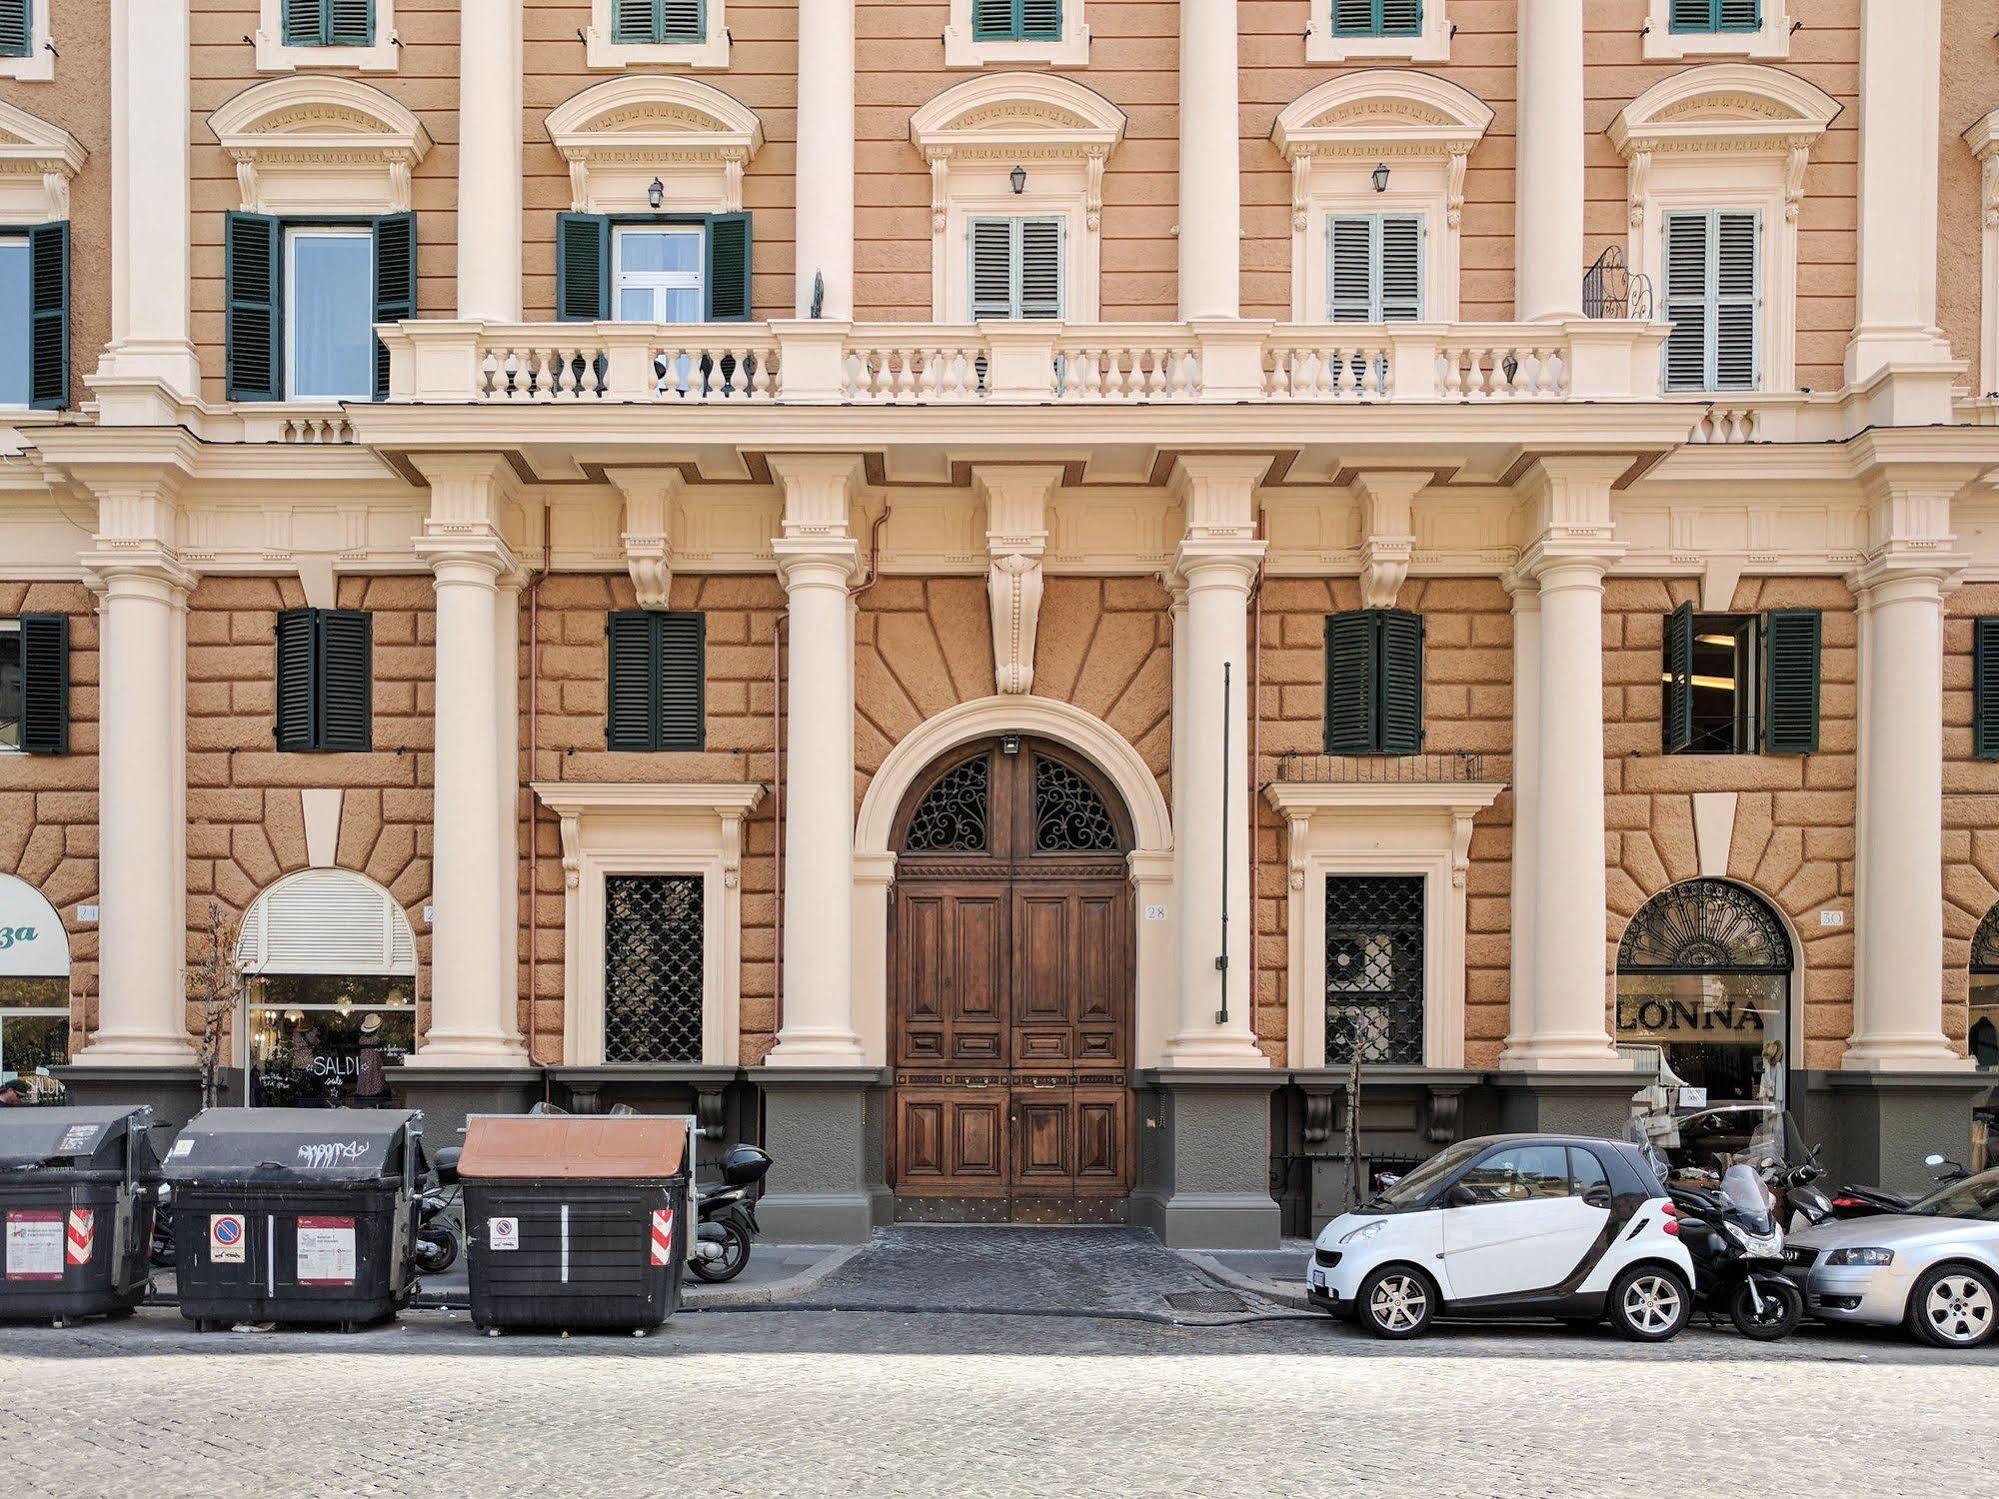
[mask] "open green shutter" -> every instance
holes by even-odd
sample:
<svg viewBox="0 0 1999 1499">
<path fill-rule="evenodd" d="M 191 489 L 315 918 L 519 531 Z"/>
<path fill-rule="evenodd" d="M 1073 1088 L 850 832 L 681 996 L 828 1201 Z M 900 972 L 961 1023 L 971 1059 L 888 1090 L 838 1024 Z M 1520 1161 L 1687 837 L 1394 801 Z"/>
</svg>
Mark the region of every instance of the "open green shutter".
<svg viewBox="0 0 1999 1499">
<path fill-rule="evenodd" d="M 1777 610 L 1766 616 L 1765 728 L 1764 749 L 1775 754 L 1812 754 L 1819 749 L 1820 731 L 1822 617 L 1818 610 Z"/>
<path fill-rule="evenodd" d="M 225 221 L 226 341 L 226 393 L 230 400 L 277 400 L 283 396 L 281 241 L 281 222 L 274 217 L 231 211 Z"/>
<path fill-rule="evenodd" d="M 372 748 L 372 630 L 370 613 L 356 610 L 320 610 L 318 622 L 319 643 L 318 748 L 325 751 L 364 752 Z"/>
<path fill-rule="evenodd" d="M 1378 632 L 1374 618 L 1364 611 L 1329 616 L 1326 621 L 1326 674 L 1325 749 L 1328 754 L 1360 755 L 1375 753 L 1376 733 Z"/>
<path fill-rule="evenodd" d="M 327 0 L 325 38 L 326 44 L 334 46 L 371 46 L 374 40 L 374 0 Z"/>
<path fill-rule="evenodd" d="M 657 714 L 655 747 L 661 750 L 698 751 L 705 747 L 705 617 L 698 612 L 671 612 L 652 615 L 655 640 Z"/>
<path fill-rule="evenodd" d="M 30 303 L 31 316 L 30 349 L 31 404 L 35 409 L 62 410 L 69 406 L 70 332 L 70 228 L 66 220 L 34 226 L 27 231 L 31 280 Z"/>
<path fill-rule="evenodd" d="M 1982 617 L 1974 621 L 1973 680 L 1974 706 L 1972 730 L 1974 756 L 1979 759 L 1999 760 L 1999 617 Z"/>
<path fill-rule="evenodd" d="M 707 317 L 709 321 L 745 321 L 751 318 L 751 215 L 745 212 L 710 215 L 706 222 L 706 263 Z"/>
<path fill-rule="evenodd" d="M 1422 685 L 1423 626 L 1420 616 L 1402 610 L 1374 611 L 1379 631 L 1379 677 L 1378 750 L 1385 754 L 1414 755 L 1421 750 L 1423 738 Z"/>
<path fill-rule="evenodd" d="M 655 668 L 651 616 L 643 610 L 613 612 L 607 621 L 608 651 L 608 689 L 607 746 L 614 751 L 646 751 L 653 748 L 653 685 Z"/>
<path fill-rule="evenodd" d="M 417 241 L 415 213 L 402 213 L 373 219 L 375 280 L 374 320 L 378 325 L 416 318 Z M 386 401 L 389 394 L 390 359 L 387 347 L 378 337 L 375 341 L 374 400 Z"/>
<path fill-rule="evenodd" d="M 317 611 L 309 608 L 281 611 L 276 621 L 276 748 L 283 752 L 306 752 L 317 748 L 317 708 L 318 682 Z"/>
<path fill-rule="evenodd" d="M 557 231 L 557 318 L 566 321 L 602 321 L 610 317 L 610 223 L 605 216 L 574 213 L 558 214 Z"/>
<path fill-rule="evenodd" d="M 33 50 L 32 15 L 33 0 L 0 0 L 0 56 L 26 57 L 31 55 Z"/>
<path fill-rule="evenodd" d="M 65 614 L 28 614 L 20 617 L 22 689 L 21 749 L 33 754 L 62 754 L 68 752 L 69 620 Z"/>
<path fill-rule="evenodd" d="M 1666 617 L 1664 623 L 1662 688 L 1662 752 L 1668 754 L 1681 753 L 1689 748 L 1693 739 L 1692 699 L 1692 668 L 1695 626 L 1693 605 L 1688 601 Z"/>
</svg>

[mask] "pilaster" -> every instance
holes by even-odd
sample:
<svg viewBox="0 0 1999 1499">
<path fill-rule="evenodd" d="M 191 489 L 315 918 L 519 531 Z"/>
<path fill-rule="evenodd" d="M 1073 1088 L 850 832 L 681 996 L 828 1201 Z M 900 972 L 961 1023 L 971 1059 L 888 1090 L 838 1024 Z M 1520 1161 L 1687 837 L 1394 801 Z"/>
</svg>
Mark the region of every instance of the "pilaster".
<svg viewBox="0 0 1999 1499">
<path fill-rule="evenodd" d="M 522 0 L 488 0 L 461 6 L 458 55 L 457 314 L 460 318 L 512 323 L 522 318 L 524 32 Z"/>
<path fill-rule="evenodd" d="M 1241 192 L 1237 8 L 1233 0 L 1181 0 L 1178 104 L 1179 144 L 1178 276 L 1181 319 L 1234 318 L 1240 315 Z"/>
<path fill-rule="evenodd" d="M 1516 317 L 1522 322 L 1580 317 L 1584 258 L 1584 165 L 1585 109 L 1583 0 L 1520 0 L 1517 19 L 1517 86 L 1518 112 L 1515 215 Z"/>
<path fill-rule="evenodd" d="M 799 318 L 852 319 L 853 305 L 856 145 L 855 100 L 855 24 L 853 0 L 798 0 L 795 297 L 794 315 Z"/>
</svg>

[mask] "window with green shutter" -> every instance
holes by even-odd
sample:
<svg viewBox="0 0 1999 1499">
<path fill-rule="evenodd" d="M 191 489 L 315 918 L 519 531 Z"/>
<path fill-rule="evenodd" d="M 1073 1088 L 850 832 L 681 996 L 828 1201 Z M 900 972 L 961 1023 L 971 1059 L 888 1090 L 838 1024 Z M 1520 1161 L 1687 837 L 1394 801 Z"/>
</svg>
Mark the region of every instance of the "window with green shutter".
<svg viewBox="0 0 1999 1499">
<path fill-rule="evenodd" d="M 283 611 L 278 616 L 276 634 L 276 721 L 274 733 L 278 750 L 285 752 L 366 752 L 372 748 L 372 616 L 365 611 L 303 608 Z"/>
<path fill-rule="evenodd" d="M 1061 40 L 1063 19 L 1062 0 L 972 0 L 972 32 L 975 41 L 1014 41 Z"/>
<path fill-rule="evenodd" d="M 1333 0 L 1333 34 L 1344 37 L 1393 36 L 1416 36 L 1422 33 L 1423 0 Z"/>
<path fill-rule="evenodd" d="M 374 0 L 281 0 L 283 44 L 289 46 L 373 46 L 375 23 Z"/>
<path fill-rule="evenodd" d="M 34 54 L 35 40 L 33 33 L 33 0 L 0 0 L 0 56 L 28 57 Z"/>
<path fill-rule="evenodd" d="M 1331 322 L 1421 321 L 1423 313 L 1425 223 L 1420 215 L 1332 215 L 1328 221 L 1328 309 Z"/>
<path fill-rule="evenodd" d="M 1812 754 L 1820 747 L 1822 615 L 1813 610 L 1774 610 L 1765 615 L 1699 614 L 1686 602 L 1665 619 L 1662 655 L 1662 751 L 1667 754 Z"/>
<path fill-rule="evenodd" d="M 1973 621 L 1973 714 L 1972 735 L 1974 757 L 1987 760 L 1999 760 L 1999 617 L 1981 617 Z"/>
<path fill-rule="evenodd" d="M 752 215 L 740 212 L 706 215 L 663 214 L 625 217 L 562 212 L 557 224 L 557 313 L 564 321 L 689 322 L 746 321 L 752 316 Z"/>
<path fill-rule="evenodd" d="M 613 42 L 623 45 L 666 45 L 698 43 L 706 40 L 706 0 L 612 0 L 612 20 Z"/>
<path fill-rule="evenodd" d="M 68 751 L 69 621 L 65 615 L 36 613 L 0 620 L 0 751 L 12 750 L 35 754 L 62 754 Z"/>
<path fill-rule="evenodd" d="M 1671 392 L 1756 390 L 1760 384 L 1759 340 L 1761 219 L 1757 212 L 1718 211 L 1667 214 L 1663 225 L 1665 314 L 1672 326 L 1665 352 L 1666 389 Z"/>
<path fill-rule="evenodd" d="M 1325 751 L 1338 755 L 1413 754 L 1420 752 L 1424 738 L 1422 677 L 1423 625 L 1419 615 L 1400 610 L 1364 610 L 1329 616 L 1326 621 Z"/>
<path fill-rule="evenodd" d="M 65 220 L 13 229 L 0 227 L 0 316 L 16 341 L 14 358 L 0 360 L 0 405 L 49 410 L 67 409 L 70 396 L 70 226 Z"/>
<path fill-rule="evenodd" d="M 1762 25 L 1762 0 L 1671 0 L 1670 30 L 1680 33 L 1717 33 L 1757 31 Z"/>
<path fill-rule="evenodd" d="M 607 620 L 608 658 L 607 748 L 621 752 L 699 751 L 705 747 L 705 617 L 697 611 L 614 611 Z"/>
<path fill-rule="evenodd" d="M 339 399 L 382 400 L 388 395 L 389 354 L 372 330 L 375 325 L 416 317 L 418 247 L 416 216 L 410 212 L 376 217 L 283 218 L 233 211 L 225 219 L 225 388 L 229 400 Z"/>
<path fill-rule="evenodd" d="M 969 304 L 974 319 L 1055 319 L 1064 315 L 1064 221 L 1054 218 L 979 218 L 968 221 Z"/>
<path fill-rule="evenodd" d="M 1765 654 L 1763 749 L 1770 754 L 1813 754 L 1819 750 L 1822 642 L 1822 615 L 1816 610 L 1774 610 L 1765 617 L 1763 635 Z"/>
</svg>

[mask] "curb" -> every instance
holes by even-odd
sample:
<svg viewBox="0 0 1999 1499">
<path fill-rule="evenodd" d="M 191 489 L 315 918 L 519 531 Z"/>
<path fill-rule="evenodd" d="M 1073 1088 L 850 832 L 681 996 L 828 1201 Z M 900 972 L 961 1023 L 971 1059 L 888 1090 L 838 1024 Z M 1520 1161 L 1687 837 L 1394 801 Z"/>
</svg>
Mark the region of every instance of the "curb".
<svg viewBox="0 0 1999 1499">
<path fill-rule="evenodd" d="M 682 1309 L 692 1311 L 720 1307 L 756 1305 L 789 1299 L 815 1289 L 867 1245 L 861 1243 L 841 1246 L 815 1264 L 785 1279 L 758 1286 L 741 1287 L 725 1284 L 709 1287 L 689 1279 Z"/>
<path fill-rule="evenodd" d="M 1225 1266 L 1210 1256 L 1196 1251 L 1178 1249 L 1178 1254 L 1210 1278 L 1231 1289 L 1255 1295 L 1282 1306 L 1302 1311 L 1317 1311 L 1302 1292 L 1289 1290 L 1282 1284 L 1242 1274 Z"/>
</svg>

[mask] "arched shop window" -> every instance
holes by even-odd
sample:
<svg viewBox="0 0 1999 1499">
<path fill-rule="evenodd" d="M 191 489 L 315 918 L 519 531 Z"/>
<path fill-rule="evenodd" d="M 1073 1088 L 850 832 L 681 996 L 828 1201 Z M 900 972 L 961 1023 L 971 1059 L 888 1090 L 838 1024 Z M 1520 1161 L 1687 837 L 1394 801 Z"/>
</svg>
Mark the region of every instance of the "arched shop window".
<svg viewBox="0 0 1999 1499">
<path fill-rule="evenodd" d="M 1784 1099 L 1788 1051 L 1788 1015 L 1794 961 L 1789 936 L 1773 908 L 1750 890 L 1722 880 L 1698 879 L 1671 887 L 1650 899 L 1631 920 L 1619 948 L 1616 995 L 1617 1040 L 1621 1046 L 1658 1046 L 1668 1066 L 1688 1085 L 1706 1088 L 1710 1102 Z"/>
<path fill-rule="evenodd" d="M 1968 1047 L 1972 1058 L 1982 1070 L 1999 1070 L 1999 904 L 1995 904 L 1982 921 L 1973 939 L 1970 964 Z"/>
<path fill-rule="evenodd" d="M 0 875 L 0 1079 L 36 1074 L 67 1061 L 70 1020 L 70 961 L 66 931 L 58 914 L 37 889 L 13 876 Z"/>
<path fill-rule="evenodd" d="M 400 904 L 385 890 L 359 874 L 317 868 L 290 875 L 261 893 L 245 917 L 235 955 L 247 983 L 246 1063 L 252 1105 L 329 1106 L 388 1101 L 382 1068 L 396 1065 L 415 1046 L 417 970 L 413 932 Z"/>
</svg>

